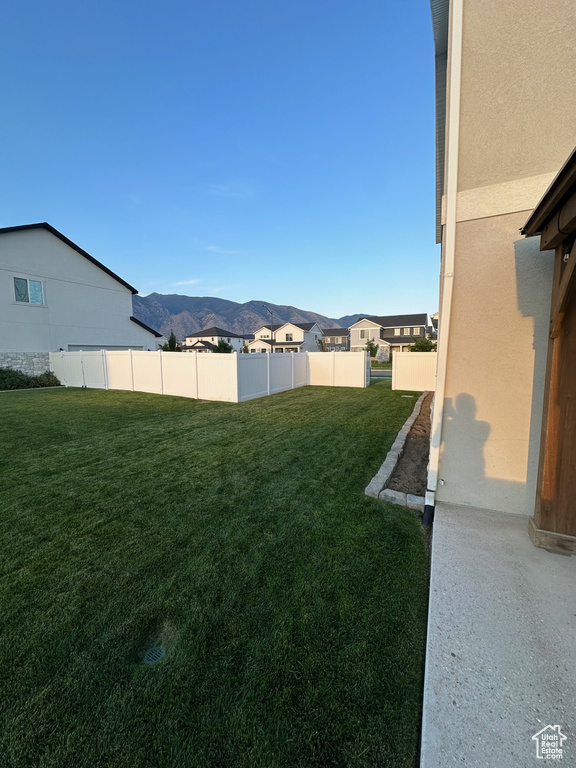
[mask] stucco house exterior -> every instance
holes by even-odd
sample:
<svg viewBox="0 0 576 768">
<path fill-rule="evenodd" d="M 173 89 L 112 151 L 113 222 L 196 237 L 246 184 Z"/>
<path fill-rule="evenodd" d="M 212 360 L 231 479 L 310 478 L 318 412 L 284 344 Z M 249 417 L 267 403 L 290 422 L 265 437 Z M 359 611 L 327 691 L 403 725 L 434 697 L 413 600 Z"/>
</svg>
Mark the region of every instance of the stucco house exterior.
<svg viewBox="0 0 576 768">
<path fill-rule="evenodd" d="M 49 352 L 82 350 L 115 349 L 156 350 L 165 339 L 161 335 L 132 316 L 132 296 L 137 290 L 47 223 L 0 228 L 0 366 L 14 368 L 30 374 L 37 374 L 49 369 Z"/>
<path fill-rule="evenodd" d="M 342 328 L 331 328 L 327 329 L 323 329 L 322 337 L 326 351 L 349 351 L 349 338 L 350 338 L 348 329 Z"/>
<path fill-rule="evenodd" d="M 319 351 L 318 342 L 322 337 L 322 330 L 317 323 L 289 323 L 280 324 L 264 325 L 255 331 L 254 340 L 247 344 L 250 353 L 269 352 L 279 353 L 290 352 Z"/>
<path fill-rule="evenodd" d="M 217 346 L 221 340 L 231 345 L 233 351 L 241 352 L 243 348 L 245 341 L 244 337 L 222 328 L 213 326 L 188 335 L 181 346 L 182 352 L 189 352 L 193 351 L 204 352 L 211 352 L 214 346 Z"/>
<path fill-rule="evenodd" d="M 562 309 L 560 298 L 571 282 L 571 237 L 576 229 L 576 217 L 563 207 L 576 194 L 576 168 L 560 170 L 576 144 L 576 102 L 572 97 L 576 72 L 576 52 L 570 33 L 576 26 L 576 5 L 570 0 L 431 0 L 436 70 L 437 241 L 441 246 L 436 392 L 432 420 L 426 510 L 434 510 L 421 758 L 421 768 L 436 768 L 456 764 L 513 768 L 536 760 L 532 738 L 547 723 L 569 723 L 576 718 L 576 679 L 571 672 L 576 649 L 573 612 L 576 559 L 552 553 L 574 551 L 567 529 L 574 516 L 575 407 L 575 314 L 568 292 Z M 564 524 L 563 535 L 540 526 Z M 557 226 L 552 239 L 546 240 L 546 228 Z M 507 746 L 494 755 L 494 744 Z M 557 483 L 559 469 L 566 483 Z M 558 461 L 566 450 L 566 464 Z"/>
<path fill-rule="evenodd" d="M 383 348 L 384 359 L 388 359 L 389 351 L 396 352 L 404 352 L 417 338 L 424 338 L 432 329 L 432 323 L 427 313 L 386 316 L 374 316 L 360 319 L 350 327 L 350 351 L 360 351 L 365 348 L 367 342 L 371 340 Z"/>
</svg>

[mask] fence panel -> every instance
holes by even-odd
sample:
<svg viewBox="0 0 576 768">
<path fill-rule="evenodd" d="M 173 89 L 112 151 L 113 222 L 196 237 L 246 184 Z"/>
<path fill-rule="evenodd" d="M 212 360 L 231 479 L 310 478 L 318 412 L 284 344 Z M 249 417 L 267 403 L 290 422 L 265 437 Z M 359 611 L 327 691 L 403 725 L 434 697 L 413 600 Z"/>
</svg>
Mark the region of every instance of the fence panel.
<svg viewBox="0 0 576 768">
<path fill-rule="evenodd" d="M 369 386 L 370 381 L 369 376 L 369 354 L 362 352 L 357 352 L 353 353 L 334 353 L 334 381 L 333 386 L 364 387 Z M 368 366 L 368 377 L 365 375 Z"/>
<path fill-rule="evenodd" d="M 301 353 L 293 353 L 292 355 L 294 363 L 294 388 L 307 385 L 309 383 L 308 376 L 308 353 L 305 352 Z"/>
<path fill-rule="evenodd" d="M 308 353 L 309 363 L 309 384 L 315 386 L 331 386 L 333 382 L 334 366 L 333 359 L 335 353 L 311 352 Z M 343 354 L 351 354 L 349 353 L 340 353 Z"/>
<path fill-rule="evenodd" d="M 198 398 L 198 388 L 196 370 L 196 361 L 197 355 L 193 353 L 183 353 L 159 352 L 160 356 L 164 394 L 193 398 Z"/>
<path fill-rule="evenodd" d="M 66 360 L 66 386 L 71 387 L 78 387 L 89 386 L 85 383 L 84 370 L 82 360 L 82 353 L 77 353 L 77 355 L 73 355 L 73 353 L 67 353 Z"/>
<path fill-rule="evenodd" d="M 159 394 L 163 393 L 162 371 L 160 353 L 155 351 L 132 351 L 132 365 L 134 390 L 137 391 Z"/>
<path fill-rule="evenodd" d="M 107 389 L 106 361 L 105 356 L 101 350 L 96 351 L 88 351 L 81 353 L 81 364 L 83 368 L 83 373 L 85 386 L 92 388 Z"/>
<path fill-rule="evenodd" d="M 196 353 L 198 370 L 198 399 L 234 402 L 238 402 L 237 359 L 238 354 L 216 354 Z"/>
<path fill-rule="evenodd" d="M 370 382 L 366 375 L 367 361 L 368 356 L 366 352 L 333 352 L 329 353 L 314 352 L 308 353 L 309 361 L 309 384 L 314 385 L 333 386 L 366 387 Z"/>
<path fill-rule="evenodd" d="M 268 395 L 268 354 L 238 354 L 238 401 L 242 402 Z"/>
<path fill-rule="evenodd" d="M 188 353 L 184 354 L 126 350 L 102 351 L 51 353 L 50 358 L 52 368 L 65 386 L 115 389 L 181 396 L 200 399 L 233 402 L 245 401 L 307 385 L 366 387 L 366 353 L 296 353 L 247 355 L 235 353 L 229 355 Z"/>
<path fill-rule="evenodd" d="M 62 385 L 67 386 L 67 370 L 66 359 L 63 352 L 57 352 L 53 353 L 49 353 L 50 369 L 57 377 L 60 381 Z"/>
<path fill-rule="evenodd" d="M 277 353 L 270 356 L 270 394 L 274 394 L 292 389 L 292 367 L 293 363 L 292 358 L 292 353 Z"/>
<path fill-rule="evenodd" d="M 436 385 L 436 374 L 437 352 L 406 352 L 394 354 L 392 369 L 392 389 L 396 390 L 419 391 L 435 391 Z"/>
<path fill-rule="evenodd" d="M 132 375 L 131 354 L 131 350 L 123 350 L 121 351 L 106 351 L 106 357 L 108 376 L 108 387 L 111 389 L 128 390 L 134 390 Z M 82 355 L 83 353 L 69 352 L 68 359 L 74 355 Z"/>
</svg>

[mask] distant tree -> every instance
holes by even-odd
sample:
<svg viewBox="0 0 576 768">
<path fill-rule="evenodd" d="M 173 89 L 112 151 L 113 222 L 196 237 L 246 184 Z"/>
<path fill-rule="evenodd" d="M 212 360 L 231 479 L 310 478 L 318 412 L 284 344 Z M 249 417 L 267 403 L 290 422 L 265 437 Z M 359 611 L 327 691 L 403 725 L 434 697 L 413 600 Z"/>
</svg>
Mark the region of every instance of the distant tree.
<svg viewBox="0 0 576 768">
<path fill-rule="evenodd" d="M 321 338 L 317 340 L 317 344 L 319 351 L 323 352 L 327 352 L 328 351 L 325 340 Z"/>
<path fill-rule="evenodd" d="M 161 346 L 161 350 L 165 351 L 174 352 L 181 352 L 181 348 L 177 341 L 176 337 L 172 329 L 168 342 Z"/>
<path fill-rule="evenodd" d="M 433 334 L 430 332 L 426 338 L 421 338 L 417 340 L 409 347 L 409 351 L 414 352 L 428 352 L 437 350 L 437 343 Z"/>
<path fill-rule="evenodd" d="M 243 344 L 242 353 L 249 353 L 249 349 L 247 344 L 245 343 Z"/>
<path fill-rule="evenodd" d="M 379 347 L 373 340 L 368 340 L 364 349 L 369 352 L 370 358 L 375 358 L 377 354 Z"/>
<path fill-rule="evenodd" d="M 222 339 L 220 339 L 217 345 L 212 348 L 212 353 L 230 353 L 233 351 L 233 347 Z"/>
</svg>

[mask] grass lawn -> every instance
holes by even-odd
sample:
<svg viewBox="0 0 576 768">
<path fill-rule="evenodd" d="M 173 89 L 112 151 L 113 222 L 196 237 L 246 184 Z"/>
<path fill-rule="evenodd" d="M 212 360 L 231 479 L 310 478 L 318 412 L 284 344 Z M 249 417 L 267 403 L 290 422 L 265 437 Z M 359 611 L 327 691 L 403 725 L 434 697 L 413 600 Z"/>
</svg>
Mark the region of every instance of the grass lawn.
<svg viewBox="0 0 576 768">
<path fill-rule="evenodd" d="M 392 361 L 388 362 L 385 362 L 371 361 L 371 368 L 376 369 L 388 370 L 392 370 Z"/>
<path fill-rule="evenodd" d="M 0 683 L 1 768 L 230 768 L 415 766 L 419 733 L 427 604 L 427 554 L 421 527 L 411 512 L 364 497 L 363 491 L 414 405 L 382 381 L 365 390 L 308 387 L 242 404 L 212 403 L 128 392 L 84 390 L 42 390 L 0 394 L 2 452 Z M 159 644 L 166 649 L 165 659 L 154 665 L 143 664 L 144 651 Z"/>
</svg>

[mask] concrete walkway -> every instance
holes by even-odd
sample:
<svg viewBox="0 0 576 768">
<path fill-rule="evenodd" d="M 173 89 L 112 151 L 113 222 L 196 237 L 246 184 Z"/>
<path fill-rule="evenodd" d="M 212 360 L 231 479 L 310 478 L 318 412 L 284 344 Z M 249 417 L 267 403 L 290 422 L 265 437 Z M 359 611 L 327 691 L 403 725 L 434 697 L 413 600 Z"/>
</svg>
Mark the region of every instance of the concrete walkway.
<svg viewBox="0 0 576 768">
<path fill-rule="evenodd" d="M 562 760 L 546 760 L 560 766 L 576 766 L 576 558 L 553 554 L 533 546 L 528 534 L 528 518 L 470 508 L 437 504 L 433 532 L 431 589 L 424 700 L 421 768 L 445 768 L 456 765 L 471 768 L 524 768 L 541 765 L 532 736 L 547 725 L 559 725 L 566 738 Z"/>
</svg>

